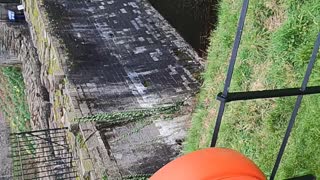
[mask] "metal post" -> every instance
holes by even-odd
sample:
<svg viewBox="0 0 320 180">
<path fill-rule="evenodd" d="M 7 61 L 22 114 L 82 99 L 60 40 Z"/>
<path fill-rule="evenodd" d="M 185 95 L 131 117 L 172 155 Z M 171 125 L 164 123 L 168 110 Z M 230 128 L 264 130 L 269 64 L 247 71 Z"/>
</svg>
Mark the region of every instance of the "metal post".
<svg viewBox="0 0 320 180">
<path fill-rule="evenodd" d="M 238 28 L 234 43 L 234 44 L 231 57 L 226 79 L 223 93 L 223 97 L 227 98 L 229 90 L 233 73 L 237 55 L 240 44 L 241 39 L 244 25 L 248 7 L 249 3 L 249 0 L 244 0 L 239 21 L 238 24 Z M 211 143 L 211 147 L 215 147 L 219 132 L 223 115 L 226 103 L 225 101 L 221 101 L 219 110 L 215 126 Z"/>
<path fill-rule="evenodd" d="M 285 135 L 278 154 L 275 164 L 270 177 L 270 180 L 274 180 L 276 173 L 278 169 L 285 149 L 291 132 L 295 122 L 301 102 L 303 98 L 303 95 L 299 95 L 297 98 L 295 106 L 291 117 L 286 131 Z M 320 33 L 319 33 L 315 44 L 314 47 L 312 55 L 306 72 L 304 78 L 303 82 L 301 86 L 301 91 L 305 91 L 307 87 L 308 82 L 313 68 L 315 63 L 318 52 L 320 45 Z"/>
</svg>

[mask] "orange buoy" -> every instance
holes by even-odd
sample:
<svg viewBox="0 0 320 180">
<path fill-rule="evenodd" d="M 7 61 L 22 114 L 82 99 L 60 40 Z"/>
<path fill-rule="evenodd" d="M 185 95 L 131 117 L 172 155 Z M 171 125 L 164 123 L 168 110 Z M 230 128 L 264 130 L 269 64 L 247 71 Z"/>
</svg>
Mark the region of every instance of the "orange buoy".
<svg viewBox="0 0 320 180">
<path fill-rule="evenodd" d="M 236 151 L 230 149 L 220 148 L 209 148 L 194 152 L 178 158 L 175 160 L 169 163 L 162 168 L 153 175 L 149 180 L 266 180 L 265 176 L 259 168 L 249 159 L 240 153 Z"/>
</svg>

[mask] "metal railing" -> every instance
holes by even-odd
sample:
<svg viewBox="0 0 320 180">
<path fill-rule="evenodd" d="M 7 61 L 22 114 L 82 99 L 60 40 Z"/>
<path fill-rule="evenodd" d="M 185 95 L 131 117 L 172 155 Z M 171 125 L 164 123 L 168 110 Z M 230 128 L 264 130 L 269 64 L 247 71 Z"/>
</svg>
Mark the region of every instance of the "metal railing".
<svg viewBox="0 0 320 180">
<path fill-rule="evenodd" d="M 14 179 L 21 180 L 46 179 L 60 180 L 65 179 L 76 179 L 77 175 L 74 166 L 73 157 L 71 152 L 67 143 L 67 139 L 66 129 L 62 128 L 63 129 L 57 128 L 59 129 L 50 129 L 26 132 L 18 133 L 14 133 L 10 135 L 11 144 L 11 148 L 13 163 L 13 175 Z"/>
<path fill-rule="evenodd" d="M 307 87 L 308 83 L 313 68 L 316 60 L 320 45 L 320 33 L 318 34 L 308 66 L 302 83 L 301 87 L 296 88 L 292 88 L 269 90 L 260 91 L 238 92 L 229 92 L 230 86 L 235 65 L 242 34 L 247 12 L 249 3 L 249 0 L 244 0 L 241 12 L 236 35 L 233 48 L 226 79 L 224 88 L 223 92 L 218 94 L 217 98 L 220 102 L 220 106 L 211 142 L 211 147 L 215 147 L 216 145 L 225 108 L 227 103 L 240 100 L 247 100 L 260 99 L 280 97 L 297 96 L 297 99 L 284 137 L 271 174 L 270 180 L 274 180 L 276 174 L 289 138 L 291 132 L 293 127 L 304 95 L 320 94 L 320 86 Z M 299 177 L 301 178 L 310 179 L 314 179 L 314 176 Z"/>
</svg>

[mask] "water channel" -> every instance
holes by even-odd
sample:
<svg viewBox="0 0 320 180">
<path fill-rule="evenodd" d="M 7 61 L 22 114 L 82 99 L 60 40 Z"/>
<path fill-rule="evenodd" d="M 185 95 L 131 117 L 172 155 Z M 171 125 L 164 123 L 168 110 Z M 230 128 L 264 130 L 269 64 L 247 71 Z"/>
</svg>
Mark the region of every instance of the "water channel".
<svg viewBox="0 0 320 180">
<path fill-rule="evenodd" d="M 178 30 L 178 31 L 184 38 L 201 56 L 205 56 L 207 47 L 209 43 L 209 37 L 211 32 L 214 28 L 217 20 L 217 8 L 218 0 L 149 0 L 152 5 L 167 19 L 172 26 Z"/>
</svg>

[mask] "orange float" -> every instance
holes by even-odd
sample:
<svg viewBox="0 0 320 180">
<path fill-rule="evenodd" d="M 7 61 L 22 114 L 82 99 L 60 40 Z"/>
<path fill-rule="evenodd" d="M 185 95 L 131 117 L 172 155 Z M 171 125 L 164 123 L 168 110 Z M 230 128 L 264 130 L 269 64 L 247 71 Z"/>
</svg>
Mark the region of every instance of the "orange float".
<svg viewBox="0 0 320 180">
<path fill-rule="evenodd" d="M 230 149 L 220 148 L 208 148 L 191 153 L 181 157 L 169 163 L 153 175 L 149 180 L 266 180 L 265 176 L 259 168 L 250 160 L 243 155 L 236 151 Z"/>
</svg>

